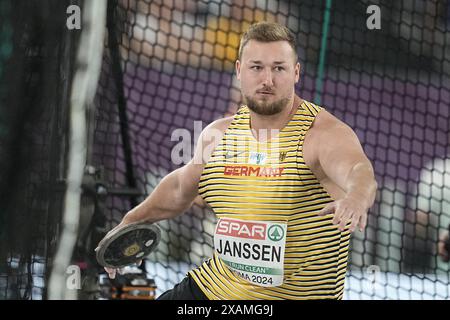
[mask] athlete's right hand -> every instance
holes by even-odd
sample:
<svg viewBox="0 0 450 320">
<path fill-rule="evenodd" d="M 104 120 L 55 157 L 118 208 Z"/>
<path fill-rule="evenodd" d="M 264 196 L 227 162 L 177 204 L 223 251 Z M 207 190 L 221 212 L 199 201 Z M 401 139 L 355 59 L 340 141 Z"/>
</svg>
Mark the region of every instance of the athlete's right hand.
<svg viewBox="0 0 450 320">
<path fill-rule="evenodd" d="M 112 233 L 115 232 L 120 229 L 125 227 L 130 224 L 134 222 L 132 221 L 128 221 L 130 220 L 125 218 L 128 216 L 125 216 L 122 220 L 121 222 L 108 232 L 105 236 L 99 243 L 105 238 Z M 118 272 L 118 274 L 123 274 L 124 272 L 124 268 L 116 268 L 104 267 L 104 269 L 107 273 L 109 278 L 114 280 Z M 135 263 L 132 265 L 135 265 L 139 267 L 142 263 L 143 259 L 139 260 Z M 97 249 L 96 247 L 95 251 L 98 251 L 100 247 L 97 244 Z"/>
<path fill-rule="evenodd" d="M 118 271 L 120 275 L 122 271 L 122 269 L 118 269 L 112 268 L 104 267 L 104 269 L 107 273 L 109 278 L 111 279 L 115 279 L 116 275 L 116 274 Z"/>
<path fill-rule="evenodd" d="M 111 279 L 115 279 L 117 273 L 121 274 L 123 273 L 123 269 L 121 268 L 112 268 L 104 267 L 104 269 L 107 273 L 109 278 Z M 123 220 L 122 221 L 107 233 L 104 238 L 106 238 L 108 235 L 116 230 L 121 228 L 125 226 L 126 224 Z M 99 246 L 96 247 L 95 251 L 99 250 Z"/>
<path fill-rule="evenodd" d="M 111 279 L 115 279 L 117 273 L 121 275 L 123 274 L 124 270 L 124 268 L 112 268 L 104 267 L 104 269 L 107 273 L 109 278 Z M 142 260 L 138 260 L 140 261 L 136 262 L 136 266 L 138 266 L 138 267 L 142 264 Z"/>
</svg>

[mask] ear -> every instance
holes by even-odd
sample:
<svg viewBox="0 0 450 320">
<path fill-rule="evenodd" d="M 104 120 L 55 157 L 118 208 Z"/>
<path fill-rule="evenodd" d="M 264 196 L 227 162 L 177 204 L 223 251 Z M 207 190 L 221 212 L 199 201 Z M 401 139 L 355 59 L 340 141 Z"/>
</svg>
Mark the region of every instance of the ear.
<svg viewBox="0 0 450 320">
<path fill-rule="evenodd" d="M 295 83 L 298 83 L 300 75 L 301 67 L 301 65 L 298 61 L 295 66 Z"/>
<path fill-rule="evenodd" d="M 236 74 L 237 80 L 241 81 L 240 80 L 240 76 L 241 64 L 239 60 L 236 60 L 235 67 L 236 70 Z"/>
</svg>

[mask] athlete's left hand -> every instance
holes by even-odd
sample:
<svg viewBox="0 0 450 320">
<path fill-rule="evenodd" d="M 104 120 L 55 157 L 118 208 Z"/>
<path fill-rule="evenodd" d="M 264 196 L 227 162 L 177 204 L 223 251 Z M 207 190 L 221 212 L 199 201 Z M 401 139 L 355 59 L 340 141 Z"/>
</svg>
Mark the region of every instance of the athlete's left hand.
<svg viewBox="0 0 450 320">
<path fill-rule="evenodd" d="M 358 225 L 361 232 L 366 228 L 368 209 L 363 206 L 355 199 L 345 197 L 345 198 L 338 200 L 332 202 L 325 206 L 317 215 L 322 216 L 329 214 L 334 214 L 332 222 L 333 224 L 338 225 L 339 231 L 344 231 L 350 220 L 351 222 L 349 227 L 349 231 L 353 232 Z"/>
</svg>

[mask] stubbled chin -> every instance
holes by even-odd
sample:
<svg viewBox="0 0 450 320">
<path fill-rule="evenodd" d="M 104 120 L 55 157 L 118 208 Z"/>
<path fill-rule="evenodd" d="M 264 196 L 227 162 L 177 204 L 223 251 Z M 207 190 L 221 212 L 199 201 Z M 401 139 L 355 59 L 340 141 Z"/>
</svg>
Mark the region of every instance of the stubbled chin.
<svg viewBox="0 0 450 320">
<path fill-rule="evenodd" d="M 265 96 L 261 95 L 257 95 L 255 98 L 255 100 L 267 101 L 270 100 L 276 100 L 274 95 L 269 95 Z"/>
</svg>

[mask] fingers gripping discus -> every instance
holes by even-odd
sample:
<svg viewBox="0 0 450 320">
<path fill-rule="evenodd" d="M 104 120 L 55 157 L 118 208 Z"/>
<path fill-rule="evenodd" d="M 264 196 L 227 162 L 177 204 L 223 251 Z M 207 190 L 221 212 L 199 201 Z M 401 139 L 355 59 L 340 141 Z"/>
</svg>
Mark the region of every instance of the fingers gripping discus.
<svg viewBox="0 0 450 320">
<path fill-rule="evenodd" d="M 141 223 L 133 223 L 114 231 L 107 235 L 100 241 L 96 255 L 97 260 L 100 265 L 111 268 L 119 268 L 134 264 L 135 263 L 149 255 L 157 246 L 161 237 L 160 229 L 156 225 L 149 223 Z"/>
</svg>

